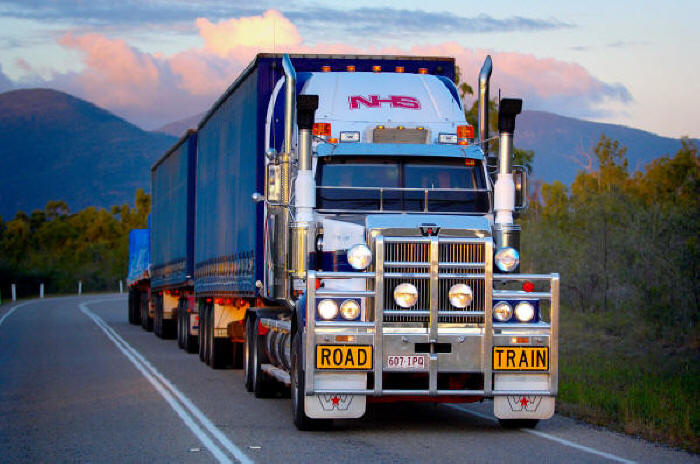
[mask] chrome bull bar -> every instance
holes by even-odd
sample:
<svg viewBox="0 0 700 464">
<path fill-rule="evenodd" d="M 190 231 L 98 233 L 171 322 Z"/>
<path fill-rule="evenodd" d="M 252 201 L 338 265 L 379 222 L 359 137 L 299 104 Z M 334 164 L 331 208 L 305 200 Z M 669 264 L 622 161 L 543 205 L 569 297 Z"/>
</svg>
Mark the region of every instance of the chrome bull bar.
<svg viewBox="0 0 700 464">
<path fill-rule="evenodd" d="M 484 317 L 483 330 L 481 334 L 481 371 L 484 381 L 482 390 L 441 390 L 437 388 L 438 358 L 437 353 L 430 353 L 428 357 L 429 377 L 429 388 L 425 390 L 384 389 L 382 383 L 384 368 L 384 275 L 402 277 L 403 273 L 384 273 L 384 249 L 385 237 L 380 236 L 375 239 L 375 272 L 336 272 L 308 271 L 306 285 L 306 321 L 303 341 L 305 348 L 305 392 L 307 396 L 319 394 L 352 394 L 374 396 L 395 396 L 400 395 L 423 396 L 476 396 L 533 395 L 556 396 L 558 388 L 559 278 L 558 274 L 493 274 L 492 262 L 493 248 L 491 240 L 486 240 L 486 258 L 484 273 L 480 277 L 485 280 Z M 494 328 L 548 329 L 550 354 L 549 387 L 547 391 L 533 391 L 493 390 L 493 366 L 492 353 Z M 371 338 L 373 361 L 374 384 L 372 389 L 358 389 L 348 390 L 315 388 L 314 381 L 315 367 L 316 329 L 365 330 L 364 334 Z M 534 324 L 493 324 L 492 303 L 494 299 L 537 299 L 550 301 L 550 322 Z M 323 298 L 350 298 L 365 297 L 374 299 L 374 321 L 316 321 L 316 297 Z M 375 290 L 353 291 L 316 289 L 319 279 L 373 279 Z M 549 281 L 549 292 L 534 292 L 493 290 L 494 281 Z M 432 297 L 429 310 L 428 340 L 433 343 L 438 341 L 438 315 L 437 298 Z M 439 275 L 437 258 L 431 260 L 428 272 L 431 283 L 431 293 L 435 295 Z M 412 241 L 416 240 L 429 241 L 431 247 L 437 247 L 438 237 L 418 237 L 404 238 L 386 237 L 390 240 Z M 448 238 L 449 241 L 472 240 Z M 438 243 L 444 243 L 446 239 L 440 238 Z M 462 316 L 471 312 L 459 312 Z M 441 315 L 452 312 L 440 311 Z M 406 273 L 407 277 L 416 275 Z"/>
</svg>

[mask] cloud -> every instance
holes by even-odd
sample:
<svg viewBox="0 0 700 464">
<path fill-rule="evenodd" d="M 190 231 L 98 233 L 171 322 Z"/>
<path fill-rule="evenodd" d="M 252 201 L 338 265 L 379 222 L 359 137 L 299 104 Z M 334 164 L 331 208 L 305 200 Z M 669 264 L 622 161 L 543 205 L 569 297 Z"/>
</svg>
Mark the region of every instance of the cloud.
<svg viewBox="0 0 700 464">
<path fill-rule="evenodd" d="M 370 48 L 342 43 L 306 44 L 294 22 L 277 10 L 268 10 L 259 15 L 229 19 L 215 22 L 199 17 L 195 22 L 204 46 L 169 55 L 142 52 L 121 39 L 111 39 L 99 34 L 66 34 L 59 41 L 62 46 L 81 53 L 85 67 L 81 72 L 55 75 L 53 79 L 43 83 L 87 99 L 145 127 L 151 128 L 206 110 L 227 87 L 258 52 L 275 50 L 279 52 L 313 53 L 427 55 L 454 56 L 462 71 L 463 78 L 475 87 L 476 77 L 485 56 L 490 53 L 494 61 L 492 90 L 502 89 L 503 95 L 523 97 L 527 109 L 542 109 L 573 116 L 601 115 L 601 109 L 608 101 L 629 102 L 631 97 L 625 86 L 602 82 L 576 63 L 518 53 L 471 49 L 454 42 L 408 48 L 398 46 Z"/>
</svg>

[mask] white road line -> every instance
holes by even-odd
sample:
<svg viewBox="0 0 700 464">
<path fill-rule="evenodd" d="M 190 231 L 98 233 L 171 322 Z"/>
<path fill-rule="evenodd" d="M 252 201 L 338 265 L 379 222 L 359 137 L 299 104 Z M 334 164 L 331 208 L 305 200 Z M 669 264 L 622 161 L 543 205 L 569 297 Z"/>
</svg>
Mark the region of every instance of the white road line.
<svg viewBox="0 0 700 464">
<path fill-rule="evenodd" d="M 87 304 L 96 303 L 103 300 L 94 300 L 79 305 L 81 311 L 93 320 L 108 337 L 149 381 L 164 398 L 192 431 L 200 440 L 204 446 L 210 449 L 219 462 L 230 463 L 231 461 L 221 448 L 213 442 L 202 428 L 195 422 L 194 417 L 198 419 L 203 427 L 220 442 L 227 451 L 243 464 L 254 462 L 238 448 L 181 392 L 165 377 L 159 372 L 136 350 L 130 345 L 102 319 L 87 308 Z M 185 409 L 189 410 L 189 414 Z"/>
<path fill-rule="evenodd" d="M 551 440 L 566 446 L 570 447 L 611 460 L 627 464 L 635 464 L 635 461 L 628 460 L 618 456 L 576 443 L 547 433 L 531 429 L 521 428 L 520 431 L 532 434 L 545 439 Z M 495 417 L 454 404 L 445 404 L 445 406 L 494 422 L 499 421 Z"/>
<path fill-rule="evenodd" d="M 29 301 L 31 302 L 20 303 L 13 307 L 5 314 L 0 318 L 0 327 L 7 317 L 8 317 L 17 309 L 33 302 L 34 301 Z"/>
</svg>

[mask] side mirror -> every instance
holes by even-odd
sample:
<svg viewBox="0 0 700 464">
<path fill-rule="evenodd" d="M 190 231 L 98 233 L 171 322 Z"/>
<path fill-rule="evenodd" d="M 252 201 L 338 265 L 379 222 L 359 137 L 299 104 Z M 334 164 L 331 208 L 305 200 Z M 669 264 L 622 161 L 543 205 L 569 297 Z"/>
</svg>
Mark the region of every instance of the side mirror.
<svg viewBox="0 0 700 464">
<path fill-rule="evenodd" d="M 516 211 L 520 211 L 526 209 L 528 205 L 528 179 L 527 168 L 524 166 L 517 165 L 512 167 L 513 180 L 515 185 L 515 207 Z"/>
<path fill-rule="evenodd" d="M 277 159 L 278 154 L 276 150 L 273 148 L 271 147 L 266 150 L 265 154 L 268 159 L 268 160 L 273 161 Z"/>
<path fill-rule="evenodd" d="M 281 165 L 268 164 L 266 170 L 266 197 L 268 202 L 273 203 L 278 203 L 282 201 L 281 170 Z"/>
<path fill-rule="evenodd" d="M 253 201 L 257 203 L 265 200 L 265 196 L 257 192 L 254 192 L 251 197 Z"/>
</svg>

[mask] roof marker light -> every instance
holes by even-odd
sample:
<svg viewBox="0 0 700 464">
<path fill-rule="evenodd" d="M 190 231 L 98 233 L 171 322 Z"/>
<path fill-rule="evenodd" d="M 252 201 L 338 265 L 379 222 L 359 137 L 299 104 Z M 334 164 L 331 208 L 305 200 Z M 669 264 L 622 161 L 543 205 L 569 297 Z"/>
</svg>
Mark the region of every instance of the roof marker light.
<svg viewBox="0 0 700 464">
<path fill-rule="evenodd" d="M 396 66 L 395 68 L 395 72 L 398 73 L 403 73 L 405 69 L 404 68 L 403 66 Z"/>
<path fill-rule="evenodd" d="M 321 70 L 323 71 L 321 72 L 329 72 L 331 71 L 331 67 L 327 65 L 323 65 L 325 66 L 322 66 Z"/>
<path fill-rule="evenodd" d="M 346 67 L 346 71 L 349 72 L 354 72 L 356 71 L 356 67 L 353 65 L 349 65 Z"/>
<path fill-rule="evenodd" d="M 419 68 L 418 70 L 418 74 L 428 74 L 428 69 L 426 68 Z"/>
<path fill-rule="evenodd" d="M 461 125 L 457 127 L 457 136 L 459 145 L 467 145 L 474 142 L 474 127 L 470 125 Z"/>
<path fill-rule="evenodd" d="M 377 65 L 373 65 L 372 67 L 372 71 L 375 73 L 377 73 L 381 72 L 381 66 Z"/>
<path fill-rule="evenodd" d="M 332 138 L 332 137 L 328 139 L 328 142 L 332 144 L 337 144 L 338 142 L 338 138 Z"/>
</svg>

